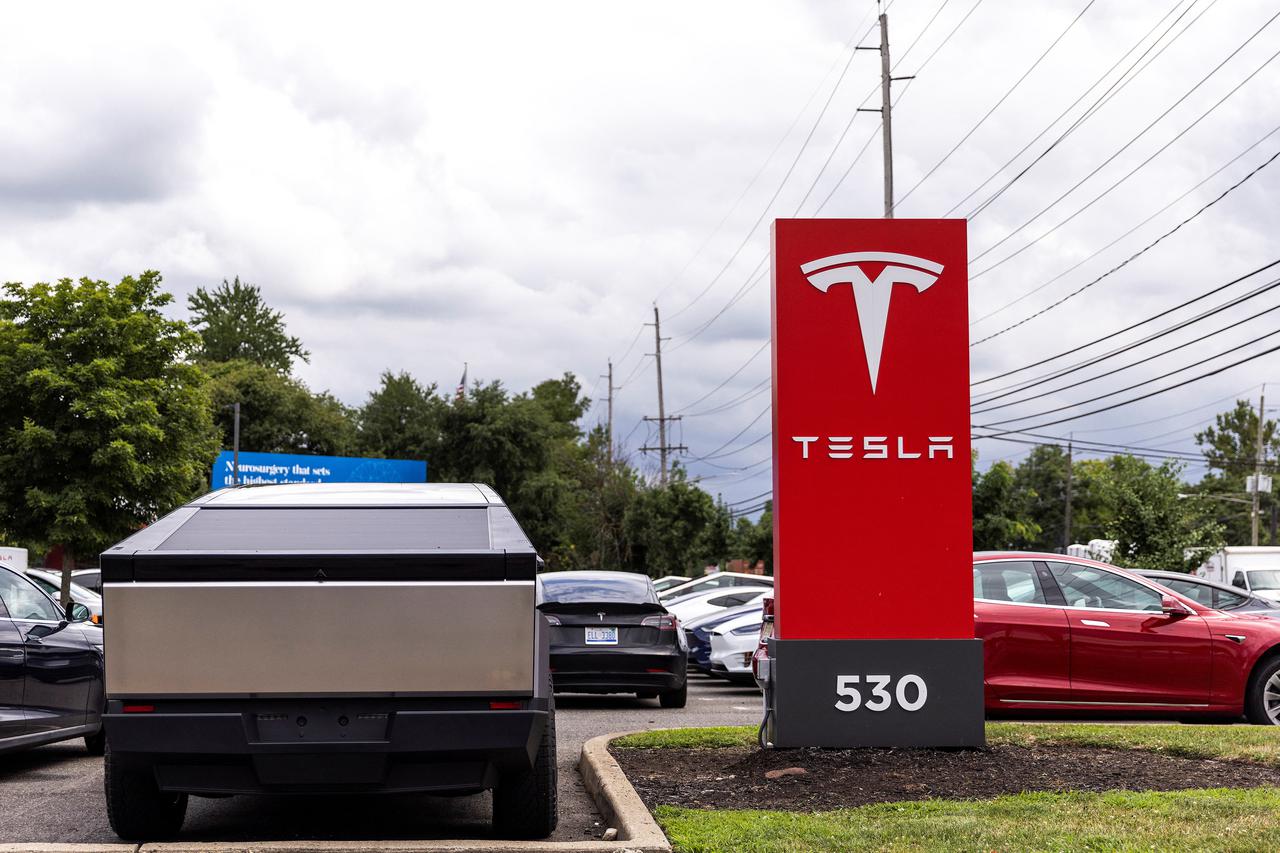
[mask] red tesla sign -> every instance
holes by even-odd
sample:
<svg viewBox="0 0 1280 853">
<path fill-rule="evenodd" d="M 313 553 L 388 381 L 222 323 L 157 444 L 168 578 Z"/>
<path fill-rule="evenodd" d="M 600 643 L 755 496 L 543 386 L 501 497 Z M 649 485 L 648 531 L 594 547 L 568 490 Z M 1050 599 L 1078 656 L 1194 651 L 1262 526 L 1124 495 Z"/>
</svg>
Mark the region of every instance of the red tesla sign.
<svg viewBox="0 0 1280 853">
<path fill-rule="evenodd" d="M 971 483 L 968 356 L 966 223 L 962 220 L 873 220 L 780 220 L 775 223 L 773 261 L 773 402 L 775 563 L 777 575 L 777 634 L 782 639 L 973 639 Z"/>
</svg>

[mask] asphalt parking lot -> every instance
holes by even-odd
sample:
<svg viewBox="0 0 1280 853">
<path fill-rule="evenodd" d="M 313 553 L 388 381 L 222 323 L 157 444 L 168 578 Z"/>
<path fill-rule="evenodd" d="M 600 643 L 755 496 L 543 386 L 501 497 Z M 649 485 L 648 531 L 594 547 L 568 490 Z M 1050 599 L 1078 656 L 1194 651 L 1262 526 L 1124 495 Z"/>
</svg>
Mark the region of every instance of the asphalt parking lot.
<svg viewBox="0 0 1280 853">
<path fill-rule="evenodd" d="M 191 798 L 182 840 L 398 839 L 481 838 L 489 836 L 490 803 L 488 794 L 456 798 L 416 796 L 378 797 L 239 797 L 224 799 Z M 689 700 L 686 709 L 661 709 L 656 700 L 640 700 L 632 696 L 559 695 L 557 725 L 560 776 L 560 825 L 553 839 L 570 841 L 596 838 L 604 830 L 574 768 L 584 739 L 616 731 L 687 726 L 755 724 L 760 718 L 760 694 L 754 687 L 732 685 L 702 676 L 691 676 Z M 0 842 L 116 842 L 107 820 L 102 790 L 102 760 L 85 755 L 82 741 L 76 740 L 0 757 Z"/>
</svg>

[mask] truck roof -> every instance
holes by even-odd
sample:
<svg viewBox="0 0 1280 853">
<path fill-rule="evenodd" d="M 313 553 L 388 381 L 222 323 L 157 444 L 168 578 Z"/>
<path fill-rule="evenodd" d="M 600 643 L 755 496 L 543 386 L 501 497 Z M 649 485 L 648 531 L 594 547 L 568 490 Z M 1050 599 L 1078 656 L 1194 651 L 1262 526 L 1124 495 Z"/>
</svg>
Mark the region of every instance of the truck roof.
<svg viewBox="0 0 1280 853">
<path fill-rule="evenodd" d="M 540 562 L 533 545 L 498 494 L 484 484 L 425 484 L 344 483 L 340 484 L 280 484 L 234 487 L 209 493 L 177 509 L 104 552 L 101 558 L 104 582 L 139 580 L 285 580 L 307 578 L 389 580 L 532 580 Z"/>
<path fill-rule="evenodd" d="M 292 483 L 233 487 L 215 491 L 196 499 L 192 504 L 200 506 L 345 507 L 402 506 L 406 507 L 453 506 L 504 506 L 502 499 L 487 485 L 462 483 Z"/>
</svg>

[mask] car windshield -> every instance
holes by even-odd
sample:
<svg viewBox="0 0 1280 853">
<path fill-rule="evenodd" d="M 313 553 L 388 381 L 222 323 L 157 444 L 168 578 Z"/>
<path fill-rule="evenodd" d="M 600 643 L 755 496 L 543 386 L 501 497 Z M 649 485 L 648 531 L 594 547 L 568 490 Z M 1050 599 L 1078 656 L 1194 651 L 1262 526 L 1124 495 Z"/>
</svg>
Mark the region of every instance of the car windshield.
<svg viewBox="0 0 1280 853">
<path fill-rule="evenodd" d="M 1250 570 L 1248 574 L 1251 587 L 1254 590 L 1280 590 L 1280 569 L 1273 569 L 1271 570 Z"/>
<path fill-rule="evenodd" d="M 646 575 L 620 573 L 613 575 L 590 574 L 585 572 L 545 575 L 540 578 L 543 601 L 547 603 L 581 603 L 612 602 L 642 604 L 657 603 L 649 581 Z"/>
</svg>

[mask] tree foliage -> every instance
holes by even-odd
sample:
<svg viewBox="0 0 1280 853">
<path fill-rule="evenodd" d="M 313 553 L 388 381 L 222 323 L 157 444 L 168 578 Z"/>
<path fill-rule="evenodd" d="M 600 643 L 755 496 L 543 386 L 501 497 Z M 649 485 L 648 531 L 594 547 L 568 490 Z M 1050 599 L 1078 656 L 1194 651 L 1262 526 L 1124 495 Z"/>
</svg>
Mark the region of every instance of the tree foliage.
<svg viewBox="0 0 1280 853">
<path fill-rule="evenodd" d="M 160 312 L 172 299 L 160 290 L 160 274 L 149 271 L 114 284 L 86 278 L 30 285 L 7 283 L 0 305 L 0 529 L 20 542 L 36 549 L 62 544 L 66 566 L 109 545 L 202 491 L 217 449 L 202 371 L 185 360 L 200 341 L 182 322 L 168 319 Z"/>
<path fill-rule="evenodd" d="M 1199 500 L 1182 498 L 1185 487 L 1180 477 L 1181 465 L 1167 460 L 1157 466 L 1131 455 L 1115 455 L 1108 461 L 1107 472 L 1101 483 L 1104 499 L 1115 509 L 1107 537 L 1117 541 L 1114 558 L 1118 564 L 1135 568 L 1189 571 L 1202 564 L 1209 555 L 1223 545 L 1221 525 L 1205 519 L 1205 509 Z"/>
<path fill-rule="evenodd" d="M 208 362 L 247 361 L 284 374 L 290 373 L 295 359 L 309 361 L 309 355 L 298 338 L 287 334 L 282 313 L 267 306 L 258 286 L 243 284 L 237 276 L 231 284 L 226 281 L 211 290 L 200 287 L 187 298 L 193 326 L 200 336 L 200 346 L 195 355 L 201 360 Z"/>
<path fill-rule="evenodd" d="M 249 361 L 211 362 L 204 366 L 210 376 L 209 393 L 211 412 L 217 426 L 223 447 L 231 448 L 233 438 L 233 403 L 241 404 L 240 448 L 249 451 L 330 455 L 343 455 L 352 452 L 356 444 L 356 426 L 348 409 L 328 393 L 313 394 L 300 381 L 269 368 Z"/>
</svg>

